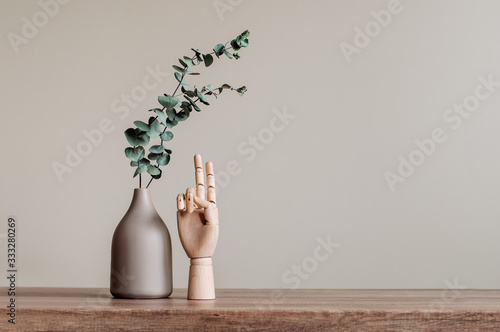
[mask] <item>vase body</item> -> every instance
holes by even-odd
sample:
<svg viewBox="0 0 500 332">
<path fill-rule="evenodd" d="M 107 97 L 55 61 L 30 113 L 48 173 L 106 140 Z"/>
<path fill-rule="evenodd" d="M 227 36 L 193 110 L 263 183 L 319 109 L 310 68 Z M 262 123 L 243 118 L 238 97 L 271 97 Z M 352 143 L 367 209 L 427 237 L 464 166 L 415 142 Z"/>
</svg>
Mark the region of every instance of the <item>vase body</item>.
<svg viewBox="0 0 500 332">
<path fill-rule="evenodd" d="M 135 189 L 131 205 L 123 218 L 118 225 L 114 233 L 112 241 L 110 291 L 113 296 L 119 298 L 166 298 L 172 293 L 172 251 L 170 233 L 154 206 L 148 189 Z"/>
</svg>

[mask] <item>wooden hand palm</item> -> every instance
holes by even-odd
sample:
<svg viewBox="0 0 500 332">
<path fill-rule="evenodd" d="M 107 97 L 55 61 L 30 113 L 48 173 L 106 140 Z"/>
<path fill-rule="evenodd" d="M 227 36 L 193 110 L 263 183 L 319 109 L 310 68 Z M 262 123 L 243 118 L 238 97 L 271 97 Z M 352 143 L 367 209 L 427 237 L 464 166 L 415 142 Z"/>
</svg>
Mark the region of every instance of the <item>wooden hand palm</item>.
<svg viewBox="0 0 500 332">
<path fill-rule="evenodd" d="M 218 241 L 219 229 L 218 210 L 215 201 L 215 184 L 213 166 L 212 162 L 207 162 L 206 167 L 207 187 L 207 196 L 205 199 L 204 178 L 201 155 L 195 155 L 195 162 L 196 195 L 193 188 L 188 188 L 185 194 L 180 193 L 177 197 L 177 203 L 178 209 L 177 216 L 178 230 L 182 246 L 189 258 L 201 258 L 212 257 Z"/>
</svg>

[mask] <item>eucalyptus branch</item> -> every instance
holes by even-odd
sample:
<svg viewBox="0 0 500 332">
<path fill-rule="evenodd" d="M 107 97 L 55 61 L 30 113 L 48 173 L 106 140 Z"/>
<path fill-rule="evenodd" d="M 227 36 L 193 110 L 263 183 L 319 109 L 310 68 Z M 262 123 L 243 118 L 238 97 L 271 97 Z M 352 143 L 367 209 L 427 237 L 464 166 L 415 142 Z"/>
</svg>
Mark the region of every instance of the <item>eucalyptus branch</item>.
<svg viewBox="0 0 500 332">
<path fill-rule="evenodd" d="M 212 85 L 203 86 L 199 91 L 196 87 L 189 91 L 189 86 L 185 80 L 188 75 L 199 75 L 199 73 L 191 72 L 191 68 L 203 63 L 208 67 L 214 62 L 214 54 L 218 59 L 223 55 L 230 59 L 240 59 L 239 53 L 230 54 L 230 50 L 237 51 L 242 48 L 248 46 L 248 38 L 249 34 L 248 29 L 229 42 L 215 45 L 212 52 L 204 53 L 197 49 L 191 49 L 195 54 L 191 57 L 184 56 L 179 62 L 182 66 L 172 65 L 175 71 L 174 75 L 178 83 L 171 95 L 166 94 L 158 97 L 158 101 L 163 107 L 151 109 L 157 116 L 151 116 L 147 122 L 135 121 L 135 128 L 130 128 L 125 131 L 125 135 L 131 146 L 125 149 L 125 154 L 130 160 L 130 166 L 135 167 L 134 177 L 139 175 L 139 189 L 142 185 L 142 173 L 146 172 L 152 176 L 146 187 L 147 189 L 154 179 L 159 179 L 162 174 L 160 167 L 168 164 L 170 160 L 171 150 L 164 146 L 164 143 L 173 139 L 173 133 L 166 129 L 175 127 L 180 121 L 185 121 L 193 110 L 200 112 L 199 102 L 210 106 L 205 96 L 213 94 L 216 98 L 225 89 L 235 90 L 242 96 L 246 91 L 246 87 L 234 88 L 226 83 L 214 89 Z M 160 137 L 160 144 L 149 146 L 149 153 L 146 157 L 145 147 L 149 145 L 151 139 Z M 183 96 L 186 101 L 178 100 L 178 96 Z M 176 95 L 180 87 L 182 92 Z M 156 165 L 151 164 L 156 160 Z"/>
</svg>

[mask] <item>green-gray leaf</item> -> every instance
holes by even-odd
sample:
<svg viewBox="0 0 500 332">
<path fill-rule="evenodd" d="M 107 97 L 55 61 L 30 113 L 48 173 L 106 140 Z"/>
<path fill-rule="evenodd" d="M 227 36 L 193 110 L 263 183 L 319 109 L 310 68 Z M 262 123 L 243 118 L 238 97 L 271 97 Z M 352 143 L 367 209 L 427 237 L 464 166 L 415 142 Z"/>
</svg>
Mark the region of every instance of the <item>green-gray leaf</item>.
<svg viewBox="0 0 500 332">
<path fill-rule="evenodd" d="M 158 168 L 159 172 L 159 174 L 157 175 L 152 175 L 150 176 L 154 179 L 158 179 L 161 178 L 162 173 L 161 169 Z"/>
<path fill-rule="evenodd" d="M 160 136 L 163 141 L 168 141 L 172 140 L 174 136 L 172 132 L 168 131 L 165 131 L 165 132 L 160 135 L 162 136 Z"/>
<path fill-rule="evenodd" d="M 148 167 L 147 165 L 141 165 L 136 168 L 133 178 L 134 177 L 138 176 L 137 175 L 147 171 Z"/>
<path fill-rule="evenodd" d="M 158 118 L 163 125 L 166 125 L 166 117 L 164 112 L 160 109 L 155 109 L 155 113 L 157 114 Z"/>
<path fill-rule="evenodd" d="M 145 152 L 143 147 L 141 146 L 140 146 L 132 148 L 132 147 L 125 148 L 125 155 L 130 159 L 133 161 L 137 161 L 143 158 Z"/>
<path fill-rule="evenodd" d="M 249 43 L 248 44 L 248 39 L 246 38 L 242 39 L 240 39 L 239 42 L 238 42 L 241 47 L 247 47 Z"/>
<path fill-rule="evenodd" d="M 156 154 L 160 154 L 164 152 L 164 146 L 162 145 L 154 145 L 149 148 L 149 150 L 150 152 Z"/>
<path fill-rule="evenodd" d="M 224 54 L 230 59 L 232 59 L 233 58 L 230 53 L 231 52 L 229 52 L 226 50 L 224 50 Z"/>
<path fill-rule="evenodd" d="M 193 92 L 195 91 L 189 90 L 188 89 L 185 93 L 188 97 L 192 97 L 191 98 L 196 96 L 197 95 Z"/>
<path fill-rule="evenodd" d="M 148 155 L 148 159 L 153 160 L 157 160 L 161 155 L 162 154 L 153 153 L 149 153 Z"/>
<path fill-rule="evenodd" d="M 128 128 L 124 133 L 129 144 L 133 146 L 139 145 L 139 141 L 138 136 L 134 128 Z"/>
<path fill-rule="evenodd" d="M 196 49 L 191 49 L 195 52 L 197 60 L 200 62 L 204 60 L 204 57 L 200 50 Z"/>
<path fill-rule="evenodd" d="M 246 91 L 247 93 L 247 89 L 246 86 L 243 86 L 235 90 L 241 95 L 243 95 Z"/>
<path fill-rule="evenodd" d="M 175 115 L 176 113 L 174 108 L 168 108 L 166 111 L 167 115 L 169 120 L 173 120 L 175 119 Z"/>
<path fill-rule="evenodd" d="M 183 101 L 181 105 L 181 107 L 184 111 L 189 112 L 193 111 L 192 110 L 191 104 L 189 102 Z"/>
<path fill-rule="evenodd" d="M 143 165 L 149 165 L 150 163 L 149 159 L 143 158 L 139 161 L 132 161 L 130 162 L 130 166 L 136 167 L 137 166 L 140 164 Z"/>
<path fill-rule="evenodd" d="M 241 48 L 238 44 L 236 39 L 234 39 L 231 41 L 231 45 L 235 51 L 237 51 Z"/>
<path fill-rule="evenodd" d="M 212 55 L 208 54 L 207 54 L 203 57 L 205 57 L 205 61 L 204 62 L 206 67 L 208 67 L 212 64 L 214 59 L 213 59 Z"/>
<path fill-rule="evenodd" d="M 200 112 L 202 110 L 194 103 L 195 102 L 188 97 L 189 96 L 184 95 L 184 99 L 185 98 L 189 101 L 192 106 L 196 111 Z"/>
<path fill-rule="evenodd" d="M 172 128 L 178 124 L 178 121 L 176 120 L 167 119 L 167 128 Z"/>
<path fill-rule="evenodd" d="M 178 113 L 177 112 L 175 120 L 180 121 L 182 121 L 186 120 L 189 116 L 189 112 L 182 111 Z"/>
<path fill-rule="evenodd" d="M 136 146 L 139 145 L 144 146 L 148 144 L 150 139 L 148 135 L 144 132 L 140 134 L 135 130 L 137 129 L 130 128 L 125 131 L 125 135 L 127 139 L 127 140 L 132 146 Z"/>
<path fill-rule="evenodd" d="M 208 101 L 203 93 L 197 92 L 197 95 L 201 102 L 207 105 L 209 105 Z"/>
<path fill-rule="evenodd" d="M 184 74 L 188 72 L 184 69 L 176 65 L 173 65 L 172 67 L 179 72 Z"/>
<path fill-rule="evenodd" d="M 171 96 L 159 96 L 158 99 L 159 103 L 163 106 L 167 108 L 172 108 L 176 107 L 179 102 L 179 99 Z"/>
<path fill-rule="evenodd" d="M 178 59 L 180 64 L 184 67 L 188 67 L 188 66 L 182 59 Z"/>
<path fill-rule="evenodd" d="M 134 123 L 137 127 L 138 128 L 142 131 L 148 131 L 149 129 L 149 125 L 141 121 L 134 121 Z"/>
<path fill-rule="evenodd" d="M 184 58 L 185 62 L 190 69 L 194 64 L 191 58 L 190 58 L 186 56 L 182 57 Z"/>
<path fill-rule="evenodd" d="M 161 133 L 161 126 L 158 120 L 156 119 L 150 124 L 150 128 L 148 132 L 147 132 L 149 137 L 150 136 L 151 138 L 155 138 L 159 136 Z"/>
<path fill-rule="evenodd" d="M 223 54 L 225 49 L 224 45 L 222 44 L 217 44 L 214 48 L 215 53 L 217 57 Z"/>
<path fill-rule="evenodd" d="M 174 75 L 176 79 L 180 82 L 182 81 L 182 75 L 177 72 L 174 72 Z"/>
<path fill-rule="evenodd" d="M 160 170 L 156 167 L 152 165 L 148 165 L 147 168 L 147 172 L 151 175 L 155 175 L 155 176 L 160 174 Z"/>
<path fill-rule="evenodd" d="M 138 135 L 139 143 L 138 145 L 145 146 L 150 143 L 150 138 L 147 133 L 146 134 L 145 132 Z"/>
<path fill-rule="evenodd" d="M 163 154 L 161 157 L 160 156 L 157 160 L 158 165 L 167 165 L 169 163 L 170 159 L 170 155 L 167 153 Z"/>
</svg>

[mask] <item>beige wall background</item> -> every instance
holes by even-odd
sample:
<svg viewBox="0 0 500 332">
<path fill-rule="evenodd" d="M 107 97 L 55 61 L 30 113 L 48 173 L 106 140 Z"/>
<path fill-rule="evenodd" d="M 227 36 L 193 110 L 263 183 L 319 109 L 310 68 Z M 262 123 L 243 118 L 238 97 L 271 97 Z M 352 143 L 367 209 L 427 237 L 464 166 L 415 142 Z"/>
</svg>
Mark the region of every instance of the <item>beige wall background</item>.
<svg viewBox="0 0 500 332">
<path fill-rule="evenodd" d="M 0 268 L 6 270 L 6 217 L 15 216 L 18 221 L 18 281 L 20 286 L 108 287 L 111 236 L 128 207 L 137 182 L 122 150 L 127 146 L 123 133 L 136 120 L 147 120 L 147 110 L 157 105 L 157 96 L 176 87 L 171 66 L 192 47 L 208 50 L 247 29 L 251 31 L 250 46 L 240 52 L 242 59 L 233 62 L 223 58 L 191 82 L 201 85 L 229 83 L 249 87 L 244 98 L 228 93 L 175 128 L 170 146 L 174 153 L 162 179 L 151 186 L 154 203 L 173 236 L 174 287 L 187 287 L 188 261 L 178 239 L 175 216 L 175 195 L 194 183 L 192 156 L 197 153 L 214 162 L 217 171 L 221 233 L 214 261 L 216 287 L 269 288 L 500 288 L 499 198 L 500 138 L 500 2 L 492 0 L 272 1 L 217 0 L 203 1 L 27 1 L 1 0 L 0 5 L 0 90 L 2 159 L 1 186 L 2 235 Z M 88 140 L 84 133 L 96 130 L 102 121 L 110 123 L 110 128 L 83 159 L 59 180 L 51 164 L 64 163 L 69 150 Z M 136 95 L 128 105 L 122 100 L 123 95 Z M 287 120 L 272 120 L 286 111 Z M 257 137 L 258 149 L 251 146 L 252 137 Z M 233 175 L 220 172 L 234 167 Z M 156 71 L 156 78 L 143 80 Z"/>
</svg>

